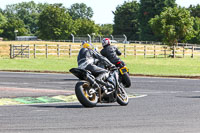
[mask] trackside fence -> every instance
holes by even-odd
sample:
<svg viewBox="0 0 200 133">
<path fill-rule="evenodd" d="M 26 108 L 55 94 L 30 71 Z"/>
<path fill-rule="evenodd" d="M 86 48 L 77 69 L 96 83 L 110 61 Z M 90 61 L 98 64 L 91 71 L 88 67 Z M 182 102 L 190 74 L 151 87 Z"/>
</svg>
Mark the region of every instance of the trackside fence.
<svg viewBox="0 0 200 133">
<path fill-rule="evenodd" d="M 79 51 L 81 47 L 80 45 L 71 44 L 65 45 L 67 44 L 59 44 L 55 45 L 49 44 L 33 44 L 29 45 L 9 45 L 11 46 L 0 45 L 0 57 L 11 58 L 11 59 L 16 58 L 48 58 L 53 56 L 54 57 L 68 57 L 77 56 Z M 134 56 L 132 57 L 142 56 L 145 58 L 151 57 L 152 58 L 166 58 L 170 57 L 177 58 L 191 57 L 192 58 L 196 57 L 200 57 L 200 47 L 194 46 L 182 46 L 172 47 L 156 45 L 142 45 L 122 44 L 116 44 L 116 45 L 122 53 L 122 56 L 126 57 L 127 56 Z M 95 45 L 99 52 L 102 48 L 102 45 Z"/>
</svg>

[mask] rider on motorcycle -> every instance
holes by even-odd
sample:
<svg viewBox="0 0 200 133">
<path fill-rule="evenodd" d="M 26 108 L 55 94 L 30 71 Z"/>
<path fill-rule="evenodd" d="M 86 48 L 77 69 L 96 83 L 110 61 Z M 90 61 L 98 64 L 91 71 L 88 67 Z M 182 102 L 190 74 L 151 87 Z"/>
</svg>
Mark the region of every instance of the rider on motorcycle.
<svg viewBox="0 0 200 133">
<path fill-rule="evenodd" d="M 103 49 L 99 52 L 105 57 L 112 63 L 116 66 L 118 67 L 118 65 L 121 65 L 118 63 L 122 63 L 124 65 L 125 65 L 123 61 L 118 57 L 119 55 L 120 57 L 121 53 L 118 48 L 112 45 L 111 46 L 111 42 L 109 38 L 104 38 L 102 41 L 102 43 Z"/>
<path fill-rule="evenodd" d="M 77 58 L 78 66 L 80 69 L 84 69 L 89 71 L 91 72 L 93 76 L 97 77 L 97 79 L 103 82 L 104 82 L 104 80 L 108 78 L 109 75 L 107 70 L 97 66 L 98 61 L 102 61 L 101 62 L 109 67 L 113 67 L 113 64 L 108 60 L 97 52 L 98 51 L 93 50 L 94 46 L 93 48 L 92 44 L 88 43 L 85 40 L 82 44 L 82 48 L 80 50 Z M 104 90 L 102 91 L 106 91 L 107 90 L 105 86 L 101 88 Z M 109 91 L 112 90 L 110 87 Z"/>
</svg>

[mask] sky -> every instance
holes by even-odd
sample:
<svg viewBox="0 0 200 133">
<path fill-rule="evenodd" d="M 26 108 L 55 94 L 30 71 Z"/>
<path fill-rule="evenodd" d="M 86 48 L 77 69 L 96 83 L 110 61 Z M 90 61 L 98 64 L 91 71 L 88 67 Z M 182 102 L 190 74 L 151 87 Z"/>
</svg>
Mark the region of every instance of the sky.
<svg viewBox="0 0 200 133">
<path fill-rule="evenodd" d="M 114 16 L 112 12 L 113 11 L 115 11 L 117 6 L 120 5 L 121 5 L 125 2 L 123 1 L 133 1 L 131 0 L 0 0 L 0 7 L 1 9 L 5 9 L 6 5 L 14 4 L 24 2 L 34 1 L 36 3 L 47 3 L 51 4 L 56 3 L 62 3 L 66 8 L 70 8 L 71 5 L 75 3 L 84 3 L 89 7 L 91 7 L 94 13 L 92 19 L 93 20 L 94 20 L 96 24 L 113 24 Z M 195 5 L 200 4 L 200 0 L 176 0 L 176 2 L 179 6 L 184 7 L 189 7 L 189 5 Z"/>
</svg>

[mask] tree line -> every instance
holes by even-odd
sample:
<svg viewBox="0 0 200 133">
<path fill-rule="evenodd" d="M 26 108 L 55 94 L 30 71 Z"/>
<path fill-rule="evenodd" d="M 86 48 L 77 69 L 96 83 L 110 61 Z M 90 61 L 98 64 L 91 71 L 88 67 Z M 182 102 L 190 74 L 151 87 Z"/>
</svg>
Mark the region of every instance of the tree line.
<svg viewBox="0 0 200 133">
<path fill-rule="evenodd" d="M 187 43 L 193 43 L 200 44 L 200 5 L 190 5 L 189 8 L 185 8 L 181 7 L 176 4 L 175 0 L 140 0 L 140 2 L 135 1 L 129 2 L 124 2 L 124 4 L 117 7 L 115 12 L 113 12 L 115 16 L 114 17 L 113 34 L 118 34 L 122 33 L 126 34 L 129 40 L 153 41 L 161 41 L 166 44 L 171 45 L 175 45 L 179 42 Z"/>
<path fill-rule="evenodd" d="M 22 2 L 17 4 L 7 5 L 5 10 L 0 9 L 0 37 L 2 37 L 6 40 L 15 40 L 15 31 L 17 31 L 17 35 L 20 36 L 34 35 L 39 37 L 40 39 L 49 40 L 62 40 L 71 39 L 71 34 L 78 35 L 85 35 L 94 33 L 97 35 L 108 35 L 112 34 L 112 24 L 106 24 L 98 25 L 91 19 L 93 15 L 93 11 L 91 7 L 87 7 L 87 5 L 83 3 L 75 3 L 69 8 L 64 7 L 62 4 L 58 3 L 52 4 L 44 3 L 40 3 L 36 4 L 33 0 L 29 2 Z"/>
<path fill-rule="evenodd" d="M 72 4 L 70 8 L 65 8 L 62 4 L 58 3 L 52 4 L 44 3 L 40 3 L 36 4 L 34 1 L 17 3 L 18 4 L 7 5 L 5 9 L 0 9 L 0 37 L 2 37 L 6 40 L 15 40 L 15 32 L 17 29 L 17 36 L 29 35 L 33 35 L 37 36 L 41 39 L 46 40 L 62 40 L 71 39 L 71 34 L 78 35 L 85 35 L 95 33 L 95 35 L 120 35 L 125 34 L 129 40 L 156 41 L 161 41 L 170 45 L 173 45 L 180 42 L 200 43 L 200 5 L 192 5 L 188 8 L 181 7 L 176 4 L 175 0 L 141 0 L 138 2 L 134 0 L 133 1 L 129 1 L 117 6 L 115 11 L 113 11 L 114 17 L 114 24 L 104 24 L 100 25 L 95 23 L 92 19 L 94 13 L 93 12 L 92 8 L 83 3 L 78 3 Z"/>
</svg>

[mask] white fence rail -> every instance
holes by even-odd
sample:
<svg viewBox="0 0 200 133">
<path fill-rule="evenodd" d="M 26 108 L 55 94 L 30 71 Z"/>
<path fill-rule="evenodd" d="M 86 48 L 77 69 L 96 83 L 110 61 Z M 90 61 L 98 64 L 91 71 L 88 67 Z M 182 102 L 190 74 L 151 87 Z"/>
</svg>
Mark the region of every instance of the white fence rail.
<svg viewBox="0 0 200 133">
<path fill-rule="evenodd" d="M 171 57 L 175 57 L 173 58 L 179 57 L 183 58 L 187 56 L 193 58 L 196 56 L 200 56 L 200 47 L 192 46 L 184 46 L 172 47 L 153 45 L 138 45 L 122 44 L 118 44 L 120 45 L 116 45 L 122 53 L 124 57 L 129 56 L 135 56 L 135 57 L 139 56 L 143 56 L 144 58 L 151 57 L 156 58 L 160 57 L 164 58 Z M 50 56 L 58 57 L 69 56 L 67 57 L 77 56 L 79 51 L 81 47 L 80 45 L 68 44 L 70 45 L 58 45 L 60 44 L 54 45 L 48 45 L 46 44 L 42 45 L 38 45 L 34 44 L 34 45 L 24 45 L 10 45 L 10 50 L 6 52 L 10 54 L 10 58 L 18 58 L 16 57 L 22 58 L 23 56 L 21 55 L 26 55 L 27 58 L 32 58 L 43 57 L 47 58 Z M 96 45 L 96 46 L 100 52 L 102 46 L 100 45 Z M 15 47 L 21 48 L 21 50 L 19 49 L 15 50 Z M 0 55 L 1 57 L 1 53 L 0 51 Z M 22 53 L 25 52 L 26 50 L 26 53 Z"/>
<path fill-rule="evenodd" d="M 48 58 L 49 56 L 58 57 L 68 57 L 77 56 L 81 46 L 76 44 L 71 43 L 73 44 L 55 44 L 57 45 L 51 44 L 43 44 L 15 45 L 0 45 L 0 58 L 39 58 L 37 57 Z M 196 57 L 200 57 L 200 47 L 196 46 L 187 46 L 169 47 L 161 45 L 143 45 L 123 44 L 116 44 L 116 45 L 122 53 L 124 57 L 128 56 L 132 56 L 136 57 L 138 56 L 142 56 L 145 58 L 151 57 L 155 58 L 160 57 L 165 58 L 173 56 L 174 57 L 181 57 L 179 58 L 189 57 L 193 58 Z M 100 45 L 94 45 L 98 48 L 99 52 L 102 48 L 102 46 Z"/>
</svg>

